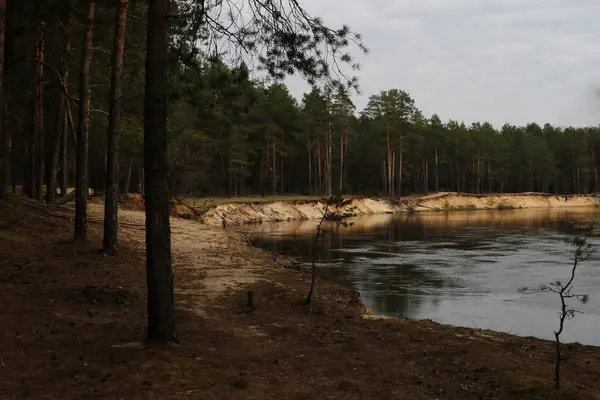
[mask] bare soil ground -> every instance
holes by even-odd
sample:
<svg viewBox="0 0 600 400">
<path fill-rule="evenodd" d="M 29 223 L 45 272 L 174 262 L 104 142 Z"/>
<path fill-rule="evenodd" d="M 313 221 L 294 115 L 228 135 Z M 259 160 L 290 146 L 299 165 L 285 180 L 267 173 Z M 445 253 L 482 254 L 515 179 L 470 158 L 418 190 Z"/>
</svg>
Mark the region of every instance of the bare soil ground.
<svg viewBox="0 0 600 400">
<path fill-rule="evenodd" d="M 362 318 L 364 311 L 355 294 L 327 280 L 318 282 L 314 308 L 310 312 L 302 303 L 310 276 L 287 260 L 248 246 L 243 238 L 193 221 L 173 218 L 173 251 L 178 319 L 181 345 L 172 349 L 141 346 L 145 326 L 144 215 L 138 211 L 122 210 L 121 256 L 110 258 L 99 253 L 101 234 L 101 204 L 91 203 L 89 243 L 74 246 L 71 242 L 73 209 L 66 207 L 46 207 L 17 197 L 0 201 L 0 336 L 0 399 L 471 399 L 600 399 L 600 348 L 573 344 L 567 348 L 562 391 L 553 390 L 553 343 L 480 330 L 451 327 L 425 321 Z M 254 291 L 255 310 L 245 307 L 247 289 Z"/>
</svg>

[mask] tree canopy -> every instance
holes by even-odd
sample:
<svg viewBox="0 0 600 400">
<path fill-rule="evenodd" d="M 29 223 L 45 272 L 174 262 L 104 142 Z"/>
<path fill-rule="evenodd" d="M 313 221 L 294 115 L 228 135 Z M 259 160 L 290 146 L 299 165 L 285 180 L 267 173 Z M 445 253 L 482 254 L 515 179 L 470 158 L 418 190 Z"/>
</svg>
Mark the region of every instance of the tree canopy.
<svg viewBox="0 0 600 400">
<path fill-rule="evenodd" d="M 444 122 L 438 115 L 424 116 L 413 97 L 399 87 L 371 94 L 364 110 L 355 110 L 350 94 L 358 81 L 347 73 L 358 67 L 346 49 L 351 45 L 366 51 L 360 37 L 345 26 L 331 30 L 318 18 L 310 16 L 295 2 L 223 1 L 175 1 L 170 18 L 168 126 L 169 190 L 179 194 L 222 196 L 283 193 L 312 194 L 348 193 L 392 196 L 441 190 L 472 192 L 535 191 L 586 193 L 598 190 L 597 154 L 600 127 L 562 127 L 535 124 L 495 127 L 485 121 L 469 124 L 451 119 Z M 7 181 L 15 186 L 31 187 L 30 194 L 37 197 L 36 187 L 46 182 L 47 159 L 58 142 L 67 157 L 57 157 L 59 184 L 64 187 L 75 183 L 74 134 L 56 142 L 59 97 L 66 92 L 70 98 L 66 124 L 77 124 L 80 78 L 77 72 L 64 75 L 63 69 L 77 71 L 81 65 L 81 41 L 85 28 L 85 2 L 46 2 L 38 8 L 27 2 L 7 2 L 6 56 L 7 130 L 11 135 Z M 118 183 L 120 192 L 143 190 L 142 144 L 144 69 L 147 6 L 141 2 L 129 2 L 122 73 Z M 90 69 L 89 186 L 99 192 L 104 192 L 106 131 L 109 119 L 114 2 L 98 2 L 93 30 L 92 60 Z M 315 87 L 299 99 L 293 96 L 283 82 L 286 74 L 303 74 Z M 37 99 L 41 102 L 40 113 L 35 119 L 30 107 Z M 269 72 L 270 80 L 255 78 L 254 69 Z M 34 83 L 36 74 L 41 74 L 41 84 Z M 32 160 L 32 152 L 38 154 L 38 161 Z"/>
</svg>

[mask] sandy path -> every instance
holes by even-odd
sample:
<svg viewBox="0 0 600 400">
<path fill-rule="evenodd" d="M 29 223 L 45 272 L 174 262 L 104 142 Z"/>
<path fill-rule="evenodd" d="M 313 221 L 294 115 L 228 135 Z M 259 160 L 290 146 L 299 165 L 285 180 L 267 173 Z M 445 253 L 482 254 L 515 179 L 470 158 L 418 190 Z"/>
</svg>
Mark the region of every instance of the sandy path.
<svg viewBox="0 0 600 400">
<path fill-rule="evenodd" d="M 208 226 L 195 221 L 171 217 L 171 231 L 173 268 L 175 279 L 175 292 L 182 295 L 177 300 L 179 308 L 193 312 L 206 317 L 204 306 L 211 300 L 260 280 L 268 280 L 269 270 L 273 271 L 277 269 L 276 256 L 263 250 L 248 246 L 243 237 L 219 228 Z M 119 210 L 119 219 L 121 223 L 121 237 L 126 237 L 127 242 L 145 248 L 145 213 L 139 211 Z M 91 217 L 102 219 L 103 213 L 103 204 L 90 204 L 88 209 Z M 182 276 L 186 279 L 177 279 Z"/>
</svg>

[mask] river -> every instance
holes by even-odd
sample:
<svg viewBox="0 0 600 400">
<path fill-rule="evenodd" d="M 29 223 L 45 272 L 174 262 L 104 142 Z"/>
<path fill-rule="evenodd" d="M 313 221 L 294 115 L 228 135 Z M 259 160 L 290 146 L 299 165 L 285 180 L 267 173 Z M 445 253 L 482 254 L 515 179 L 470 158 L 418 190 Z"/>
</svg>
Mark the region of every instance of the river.
<svg viewBox="0 0 600 400">
<path fill-rule="evenodd" d="M 508 210 L 504 211 L 440 212 L 370 216 L 353 219 L 351 226 L 345 227 L 335 223 L 326 223 L 323 240 L 316 250 L 319 272 L 358 291 L 364 304 L 377 314 L 401 317 L 430 319 L 445 324 L 503 331 L 517 335 L 553 339 L 553 331 L 558 327 L 559 297 L 552 293 L 523 294 L 518 291 L 523 286 L 533 287 L 559 280 L 564 282 L 569 278 L 575 247 L 565 241 L 575 237 L 570 221 L 600 220 L 600 209 L 574 208 L 566 210 Z M 579 313 L 567 322 L 562 341 L 600 346 L 600 258 L 595 254 L 579 266 L 574 284 L 574 292 L 590 294 L 589 301 L 585 305 L 573 299 L 569 302 Z M 300 259 L 308 268 L 311 261 L 313 237 L 318 220 L 241 226 L 237 228 L 249 234 L 253 245 Z M 600 252 L 600 240 L 592 237 L 588 242 Z"/>
</svg>

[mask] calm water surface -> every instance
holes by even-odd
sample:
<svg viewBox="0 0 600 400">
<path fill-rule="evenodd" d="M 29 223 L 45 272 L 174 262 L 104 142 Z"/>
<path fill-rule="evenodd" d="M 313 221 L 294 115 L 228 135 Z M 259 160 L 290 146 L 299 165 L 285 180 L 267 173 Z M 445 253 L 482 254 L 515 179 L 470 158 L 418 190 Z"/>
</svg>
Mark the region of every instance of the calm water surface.
<svg viewBox="0 0 600 400">
<path fill-rule="evenodd" d="M 596 209 L 571 209 L 566 210 L 523 210 L 438 213 L 421 213 L 410 215 L 382 215 L 356 218 L 350 228 L 328 224 L 323 243 L 316 249 L 320 274 L 325 274 L 359 291 L 363 302 L 377 314 L 417 318 L 427 318 L 446 324 L 491 329 L 526 336 L 553 338 L 553 330 L 557 328 L 559 299 L 555 294 L 546 293 L 531 295 L 519 294 L 518 289 L 524 286 L 532 287 L 558 280 L 567 281 L 573 256 L 573 246 L 564 242 L 575 235 L 567 221 L 600 219 L 600 212 Z M 594 255 L 581 266 L 575 281 L 575 292 L 591 294 L 589 302 L 583 305 L 572 299 L 573 307 L 583 312 L 567 323 L 562 340 L 600 346 L 600 257 Z M 317 221 L 303 221 L 245 226 L 239 228 L 248 233 L 256 246 L 299 258 L 309 266 L 312 252 L 312 241 Z M 594 238 L 589 241 L 600 251 L 600 239 Z"/>
</svg>

